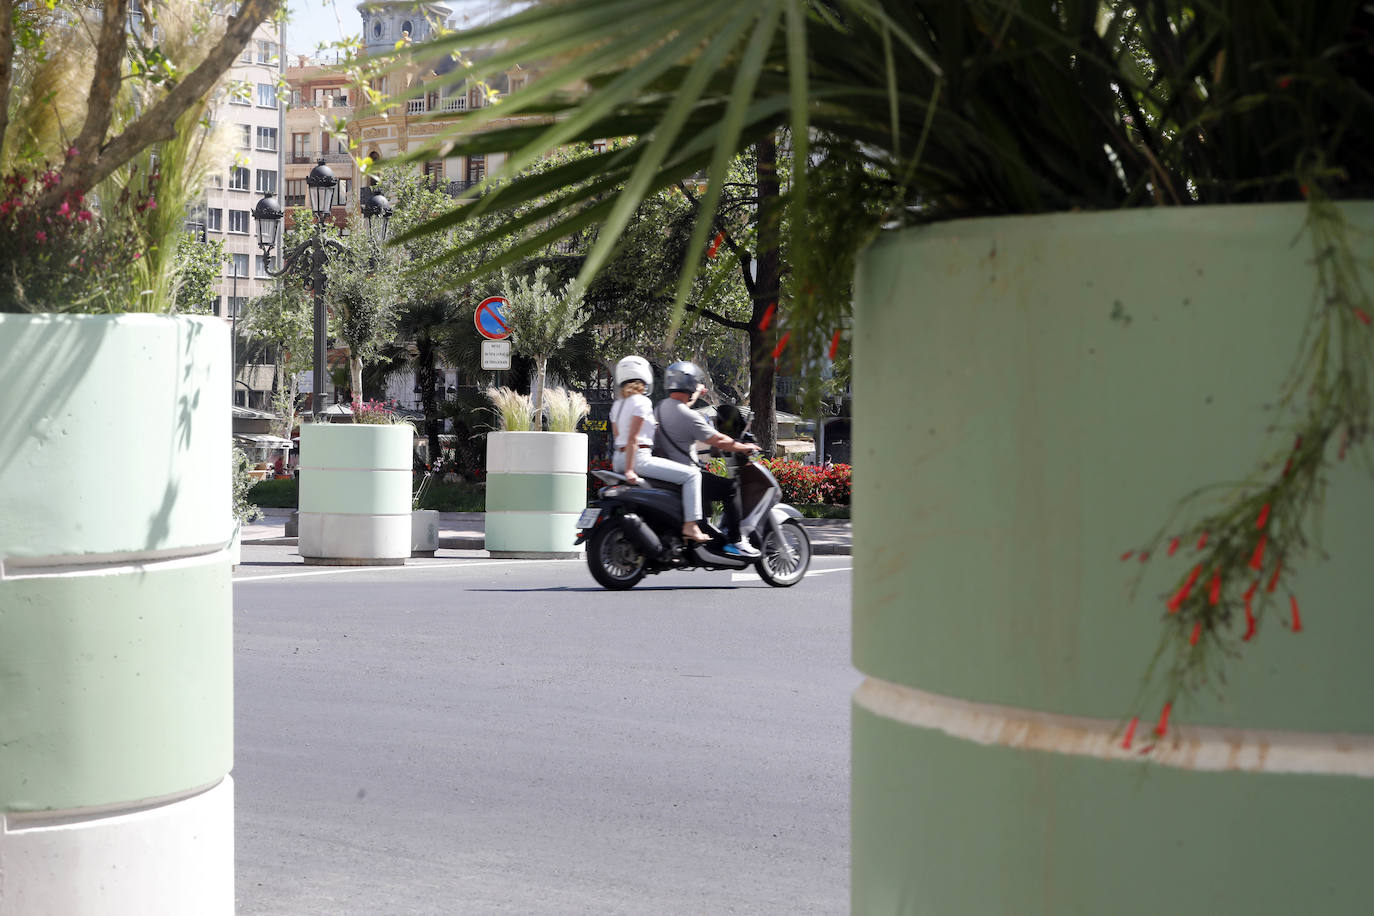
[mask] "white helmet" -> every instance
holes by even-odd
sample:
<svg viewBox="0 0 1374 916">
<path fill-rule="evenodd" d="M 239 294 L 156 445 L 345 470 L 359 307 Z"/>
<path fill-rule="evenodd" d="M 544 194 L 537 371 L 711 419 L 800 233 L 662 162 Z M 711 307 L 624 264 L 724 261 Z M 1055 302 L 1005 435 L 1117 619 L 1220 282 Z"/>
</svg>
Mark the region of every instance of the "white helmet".
<svg viewBox="0 0 1374 916">
<path fill-rule="evenodd" d="M 617 391 L 627 382 L 633 380 L 640 380 L 645 386 L 645 394 L 652 393 L 653 375 L 650 365 L 647 360 L 639 356 L 631 355 L 620 360 L 615 367 L 614 378 L 615 387 Z"/>
</svg>

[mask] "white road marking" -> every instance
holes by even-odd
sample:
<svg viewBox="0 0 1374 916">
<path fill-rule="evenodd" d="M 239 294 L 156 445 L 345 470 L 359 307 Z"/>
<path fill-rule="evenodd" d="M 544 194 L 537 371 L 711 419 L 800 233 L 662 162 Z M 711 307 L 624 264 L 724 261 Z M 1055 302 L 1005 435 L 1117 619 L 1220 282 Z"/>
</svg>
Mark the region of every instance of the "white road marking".
<svg viewBox="0 0 1374 916">
<path fill-rule="evenodd" d="M 732 582 L 753 581 L 762 582 L 762 579 L 758 576 L 757 572 L 734 572 L 732 575 Z M 812 577 L 829 573 L 852 570 L 852 566 L 846 566 L 826 569 L 811 569 L 806 573 L 806 577 Z"/>
<path fill-rule="evenodd" d="M 234 584 L 312 576 L 333 575 L 345 573 L 370 572 L 372 573 L 455 568 L 472 568 L 501 565 L 526 565 L 543 562 L 580 562 L 577 560 L 515 560 L 470 561 L 420 565 L 382 566 L 343 566 L 264 575 L 248 575 L 235 577 Z"/>
</svg>

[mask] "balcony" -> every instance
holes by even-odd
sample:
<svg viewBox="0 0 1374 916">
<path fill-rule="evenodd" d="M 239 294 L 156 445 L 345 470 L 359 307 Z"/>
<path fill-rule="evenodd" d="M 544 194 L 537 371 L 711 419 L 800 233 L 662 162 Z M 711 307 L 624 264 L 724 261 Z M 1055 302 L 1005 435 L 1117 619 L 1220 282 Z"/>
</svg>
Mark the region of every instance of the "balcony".
<svg viewBox="0 0 1374 916">
<path fill-rule="evenodd" d="M 420 114 L 426 112 L 426 100 L 422 98 L 408 100 L 406 109 L 408 114 Z"/>
<path fill-rule="evenodd" d="M 298 153 L 293 152 L 287 159 L 288 164 L 316 164 L 321 157 L 328 163 L 349 163 L 353 161 L 351 155 L 347 153 L 333 152 L 322 154 L 312 154 L 308 152 Z"/>
</svg>

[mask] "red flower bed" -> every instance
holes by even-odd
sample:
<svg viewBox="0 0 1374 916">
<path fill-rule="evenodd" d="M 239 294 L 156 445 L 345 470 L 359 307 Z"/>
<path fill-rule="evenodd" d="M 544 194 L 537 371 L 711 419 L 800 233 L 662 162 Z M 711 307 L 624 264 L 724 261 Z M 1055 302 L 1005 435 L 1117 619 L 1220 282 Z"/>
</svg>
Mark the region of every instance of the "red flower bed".
<svg viewBox="0 0 1374 916">
<path fill-rule="evenodd" d="M 836 505 L 848 505 L 851 500 L 851 483 L 852 471 L 850 465 L 837 464 L 828 469 L 785 459 L 764 459 L 763 463 L 770 469 L 779 482 L 782 490 L 782 501 L 789 503 L 820 503 Z"/>
</svg>

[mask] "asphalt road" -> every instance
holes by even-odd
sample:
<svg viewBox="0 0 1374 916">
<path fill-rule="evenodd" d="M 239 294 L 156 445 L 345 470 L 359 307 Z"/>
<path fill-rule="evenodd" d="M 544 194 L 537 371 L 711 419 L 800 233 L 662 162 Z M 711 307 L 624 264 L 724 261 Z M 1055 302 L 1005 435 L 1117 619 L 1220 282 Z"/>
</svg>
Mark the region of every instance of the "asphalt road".
<svg viewBox="0 0 1374 916">
<path fill-rule="evenodd" d="M 379 570 L 302 567 L 290 547 L 247 546 L 235 579 L 237 863 L 239 914 L 840 914 L 848 910 L 849 696 L 860 680 L 849 663 L 850 557 L 816 557 L 809 577 L 792 589 L 771 589 L 751 574 L 696 572 L 652 577 L 628 593 L 609 593 L 595 586 L 581 561 L 494 561 L 472 555 Z"/>
</svg>

